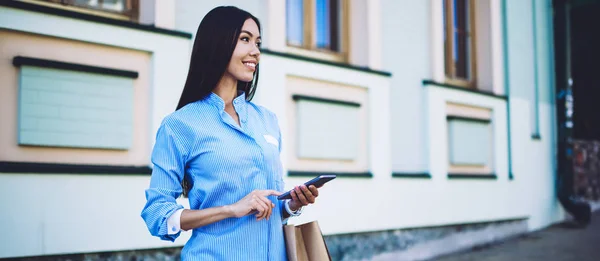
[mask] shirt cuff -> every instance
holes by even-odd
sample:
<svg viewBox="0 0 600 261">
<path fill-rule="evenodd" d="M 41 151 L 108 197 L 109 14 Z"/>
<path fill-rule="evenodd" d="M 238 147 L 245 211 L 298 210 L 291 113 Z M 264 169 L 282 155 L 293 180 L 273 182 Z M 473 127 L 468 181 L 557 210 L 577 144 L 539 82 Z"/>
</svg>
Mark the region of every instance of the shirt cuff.
<svg viewBox="0 0 600 261">
<path fill-rule="evenodd" d="M 182 213 L 184 209 L 179 209 L 170 216 L 167 221 L 168 234 L 171 235 L 179 233 L 181 230 L 180 222 L 181 214 Z"/>
<path fill-rule="evenodd" d="M 290 216 L 291 217 L 299 216 L 302 213 L 303 207 L 302 207 L 295 211 L 292 211 L 289 205 L 290 200 L 289 199 L 285 201 L 284 205 L 286 210 Z"/>
</svg>

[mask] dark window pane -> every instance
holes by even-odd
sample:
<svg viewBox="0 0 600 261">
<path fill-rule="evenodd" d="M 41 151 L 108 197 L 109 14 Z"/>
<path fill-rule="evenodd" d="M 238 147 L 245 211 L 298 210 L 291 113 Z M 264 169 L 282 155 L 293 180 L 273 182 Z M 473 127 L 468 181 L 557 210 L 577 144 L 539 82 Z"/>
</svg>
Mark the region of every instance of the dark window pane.
<svg viewBox="0 0 600 261">
<path fill-rule="evenodd" d="M 453 45 L 450 45 L 449 40 L 450 42 L 449 35 L 452 32 L 448 32 L 449 24 L 447 20 L 448 14 L 448 4 L 447 6 L 449 0 L 443 0 L 443 13 L 442 11 L 443 17 L 444 26 L 443 30 L 444 48 L 444 55 L 445 61 L 449 61 L 451 58 L 450 56 L 452 52 L 448 49 Z M 449 76 L 451 76 L 451 71 L 448 62 L 446 62 L 445 65 L 445 74 Z"/>
<path fill-rule="evenodd" d="M 470 30 L 469 32 L 470 25 L 469 8 L 468 4 L 469 0 L 454 0 L 454 41 L 454 55 L 453 59 L 455 70 L 455 77 L 465 79 L 470 79 L 470 63 L 471 47 L 469 43 L 470 39 Z"/>
<path fill-rule="evenodd" d="M 340 42 L 341 37 L 342 39 L 342 31 L 341 27 L 342 25 L 341 18 L 343 17 L 341 4 L 340 3 L 341 0 L 330 0 L 330 22 L 331 20 L 330 26 L 331 30 L 330 31 L 330 49 L 337 52 L 341 51 Z"/>
<path fill-rule="evenodd" d="M 341 32 L 340 27 L 341 24 L 340 19 L 342 10 L 339 1 L 341 0 L 316 0 L 316 9 L 315 20 L 316 30 L 315 34 L 316 38 L 316 47 L 320 49 L 328 49 L 334 51 L 340 51 L 340 40 L 339 42 Z"/>
</svg>

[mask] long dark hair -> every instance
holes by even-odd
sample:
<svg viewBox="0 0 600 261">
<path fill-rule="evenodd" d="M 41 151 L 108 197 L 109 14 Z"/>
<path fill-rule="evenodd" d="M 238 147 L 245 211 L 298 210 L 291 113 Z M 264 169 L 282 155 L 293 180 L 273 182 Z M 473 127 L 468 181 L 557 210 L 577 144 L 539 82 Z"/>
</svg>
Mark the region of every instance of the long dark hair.
<svg viewBox="0 0 600 261">
<path fill-rule="evenodd" d="M 191 56 L 190 64 L 186 81 L 181 97 L 177 106 L 177 110 L 190 103 L 203 99 L 211 93 L 225 72 L 235 48 L 243 25 L 246 20 L 250 18 L 254 20 L 258 26 L 260 33 L 261 29 L 259 20 L 248 12 L 232 6 L 221 6 L 213 9 L 204 17 L 199 26 L 196 34 Z M 255 92 L 259 74 L 259 66 L 257 64 L 252 82 L 244 82 L 238 81 L 237 87 L 239 91 L 244 91 L 246 96 L 246 100 L 250 101 L 253 97 Z"/>
<path fill-rule="evenodd" d="M 261 32 L 261 28 L 259 20 L 254 16 L 248 12 L 233 6 L 221 6 L 213 9 L 204 17 L 199 26 L 196 34 L 192 51 L 187 78 L 176 111 L 190 103 L 206 98 L 214 89 L 225 72 L 236 46 L 243 25 L 248 18 L 253 19 Z M 253 81 L 247 82 L 238 81 L 236 90 L 245 92 L 245 97 L 247 101 L 251 101 L 256 90 L 259 74 L 259 65 L 256 65 Z M 185 174 L 182 182 L 183 196 L 187 197 L 190 189 L 193 185 L 192 180 Z"/>
</svg>

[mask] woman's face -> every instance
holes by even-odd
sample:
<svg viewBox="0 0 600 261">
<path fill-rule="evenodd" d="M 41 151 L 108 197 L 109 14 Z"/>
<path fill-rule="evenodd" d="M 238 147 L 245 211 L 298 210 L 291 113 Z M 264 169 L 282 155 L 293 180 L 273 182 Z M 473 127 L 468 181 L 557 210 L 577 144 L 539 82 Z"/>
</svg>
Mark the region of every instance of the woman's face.
<svg viewBox="0 0 600 261">
<path fill-rule="evenodd" d="M 259 62 L 260 56 L 259 48 L 261 43 L 261 39 L 259 29 L 254 20 L 249 18 L 244 22 L 241 32 L 238 37 L 236 47 L 229 62 L 225 75 L 231 77 L 235 80 L 246 82 L 251 82 L 254 76 L 255 69 Z"/>
</svg>

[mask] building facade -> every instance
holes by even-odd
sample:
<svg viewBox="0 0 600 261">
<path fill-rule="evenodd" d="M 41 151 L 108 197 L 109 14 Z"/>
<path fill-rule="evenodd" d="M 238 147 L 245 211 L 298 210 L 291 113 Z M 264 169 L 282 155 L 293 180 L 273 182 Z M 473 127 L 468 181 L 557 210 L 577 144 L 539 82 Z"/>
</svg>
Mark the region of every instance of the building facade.
<svg viewBox="0 0 600 261">
<path fill-rule="evenodd" d="M 0 90 L 0 204 L 4 213 L 0 228 L 17 233 L 0 244 L 0 258 L 131 251 L 135 250 L 168 251 L 183 245 L 192 233 L 184 233 L 174 244 L 151 237 L 139 216 L 152 167 L 149 160 L 154 136 L 162 118 L 174 110 L 184 83 L 194 34 L 203 16 L 217 5 L 235 5 L 257 16 L 262 24 L 261 78 L 254 101 L 277 114 L 282 134 L 282 156 L 288 189 L 319 174 L 332 173 L 339 177 L 322 189 L 317 204 L 308 207 L 292 224 L 318 220 L 335 260 L 383 260 L 428 258 L 545 227 L 566 217 L 556 197 L 556 122 L 554 97 L 552 7 L 551 0 L 427 0 L 340 0 L 106 1 L 74 1 L 69 6 L 49 1 L 5 1 L 0 4 L 1 85 Z"/>
</svg>

